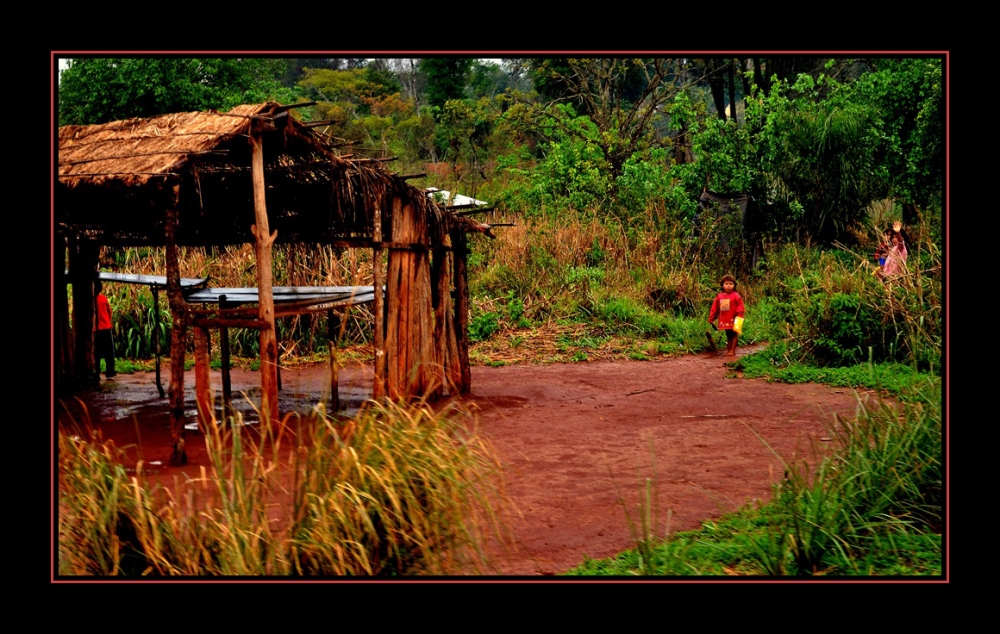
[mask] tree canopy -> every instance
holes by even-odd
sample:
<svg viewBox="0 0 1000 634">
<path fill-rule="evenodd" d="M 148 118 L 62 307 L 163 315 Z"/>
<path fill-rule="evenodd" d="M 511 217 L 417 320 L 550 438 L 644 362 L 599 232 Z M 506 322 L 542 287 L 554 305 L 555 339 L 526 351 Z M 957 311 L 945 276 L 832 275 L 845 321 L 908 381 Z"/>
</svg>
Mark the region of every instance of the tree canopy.
<svg viewBox="0 0 1000 634">
<path fill-rule="evenodd" d="M 58 111 L 60 124 L 94 124 L 133 117 L 149 117 L 168 113 L 231 108 L 240 104 L 275 100 L 294 101 L 290 91 L 282 87 L 280 81 L 287 68 L 286 60 L 255 58 L 197 58 L 173 57 L 98 58 L 73 58 L 60 78 Z"/>
<path fill-rule="evenodd" d="M 182 111 L 229 108 L 240 103 L 316 101 L 316 105 L 296 110 L 294 115 L 327 124 L 318 130 L 353 142 L 352 151 L 402 159 L 401 170 L 432 173 L 431 184 L 447 189 L 484 187 L 496 205 L 529 214 L 587 210 L 628 225 L 645 215 L 649 205 L 661 205 L 682 216 L 693 218 L 701 191 L 748 195 L 762 206 L 759 227 L 774 237 L 833 243 L 850 239 L 869 216 L 872 203 L 888 200 L 902 204 L 904 220 L 911 224 L 920 210 L 942 208 L 945 166 L 944 62 L 940 56 L 876 57 L 762 56 L 718 56 L 696 58 L 588 57 L 505 58 L 501 63 L 456 56 L 421 58 L 216 58 L 154 57 L 73 59 L 60 78 L 58 111 L 60 124 L 84 124 Z"/>
</svg>

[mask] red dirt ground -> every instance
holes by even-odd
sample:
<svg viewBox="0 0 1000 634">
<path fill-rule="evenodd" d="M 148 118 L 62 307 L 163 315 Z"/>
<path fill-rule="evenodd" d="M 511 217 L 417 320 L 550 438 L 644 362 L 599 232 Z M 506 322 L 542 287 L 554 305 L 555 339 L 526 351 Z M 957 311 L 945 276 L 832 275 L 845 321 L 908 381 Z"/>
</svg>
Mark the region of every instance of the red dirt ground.
<svg viewBox="0 0 1000 634">
<path fill-rule="evenodd" d="M 758 499 L 767 499 L 784 468 L 776 453 L 789 462 L 810 458 L 830 447 L 828 427 L 836 415 L 850 417 L 870 394 L 812 384 L 792 385 L 737 378 L 725 358 L 703 353 L 657 361 L 624 361 L 472 368 L 472 394 L 462 400 L 478 411 L 479 429 L 505 461 L 508 493 L 520 513 L 511 522 L 518 549 L 495 556 L 496 574 L 523 576 L 551 575 L 568 570 L 585 559 L 610 557 L 633 545 L 623 503 L 635 519 L 640 490 L 648 476 L 655 482 L 659 512 L 658 535 L 671 532 L 695 529 L 702 523 Z M 152 372 L 123 375 L 57 407 L 60 424 L 81 420 L 81 401 L 104 437 L 142 456 L 148 473 L 168 482 L 182 471 L 192 476 L 208 463 L 200 431 L 185 432 L 189 464 L 181 468 L 169 467 L 169 428 L 166 400 L 158 397 Z M 282 369 L 279 412 L 308 411 L 328 392 L 329 368 L 321 364 Z M 355 407 L 371 393 L 371 367 L 355 366 L 341 370 L 340 394 L 347 407 Z M 259 396 L 259 374 L 243 370 L 232 371 L 234 399 L 252 420 L 252 410 L 240 391 Z M 188 409 L 194 421 L 193 371 L 185 379 Z M 220 390 L 221 374 L 213 371 L 212 386 Z M 169 371 L 163 372 L 164 389 L 169 383 Z"/>
</svg>

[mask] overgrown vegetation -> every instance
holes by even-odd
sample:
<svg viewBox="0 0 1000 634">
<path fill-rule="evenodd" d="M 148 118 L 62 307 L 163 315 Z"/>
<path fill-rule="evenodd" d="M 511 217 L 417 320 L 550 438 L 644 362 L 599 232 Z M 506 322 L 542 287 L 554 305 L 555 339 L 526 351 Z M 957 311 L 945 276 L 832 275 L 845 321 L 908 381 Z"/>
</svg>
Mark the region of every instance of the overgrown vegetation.
<svg viewBox="0 0 1000 634">
<path fill-rule="evenodd" d="M 239 575 L 244 576 L 393 576 L 423 574 L 464 574 L 489 571 L 489 560 L 482 547 L 490 537 L 505 539 L 507 506 L 498 460 L 489 445 L 474 433 L 468 414 L 455 410 L 435 412 L 426 407 L 368 404 L 353 420 L 343 420 L 326 415 L 322 410 L 249 429 L 238 419 L 232 424 L 211 423 L 204 436 L 211 464 L 199 477 L 168 485 L 150 484 L 141 459 L 130 468 L 123 452 L 83 425 L 76 434 L 59 433 L 59 574 L 144 577 Z"/>
</svg>

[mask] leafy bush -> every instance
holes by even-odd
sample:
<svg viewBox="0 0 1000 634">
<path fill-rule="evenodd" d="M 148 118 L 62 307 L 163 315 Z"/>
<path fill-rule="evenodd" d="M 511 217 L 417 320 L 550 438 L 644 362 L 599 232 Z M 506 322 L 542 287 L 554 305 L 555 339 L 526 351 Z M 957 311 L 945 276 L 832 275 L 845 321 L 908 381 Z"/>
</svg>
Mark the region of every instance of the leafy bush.
<svg viewBox="0 0 1000 634">
<path fill-rule="evenodd" d="M 818 295 L 812 296 L 807 317 L 809 324 L 813 346 L 812 355 L 819 363 L 840 366 L 854 364 L 866 357 L 866 348 L 884 339 L 881 332 L 882 325 L 867 306 L 863 305 L 859 296 L 837 293 L 828 298 Z M 879 346 L 877 358 L 882 358 L 883 352 Z"/>
<path fill-rule="evenodd" d="M 470 319 L 469 328 L 469 337 L 471 341 L 482 341 L 488 339 L 499 330 L 499 315 L 495 312 L 489 312 L 484 314 L 478 315 Z"/>
</svg>

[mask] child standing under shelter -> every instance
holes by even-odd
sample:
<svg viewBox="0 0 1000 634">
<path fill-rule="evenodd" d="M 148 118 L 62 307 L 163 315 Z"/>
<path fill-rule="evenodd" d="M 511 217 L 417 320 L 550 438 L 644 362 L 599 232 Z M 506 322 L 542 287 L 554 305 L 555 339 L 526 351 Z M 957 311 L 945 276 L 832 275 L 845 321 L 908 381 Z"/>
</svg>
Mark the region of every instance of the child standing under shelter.
<svg viewBox="0 0 1000 634">
<path fill-rule="evenodd" d="M 727 347 L 723 355 L 728 356 L 735 356 L 739 336 L 735 319 L 739 318 L 741 322 L 744 315 L 744 306 L 741 296 L 736 291 L 736 279 L 731 275 L 726 274 L 721 279 L 722 291 L 716 295 L 713 301 L 708 319 L 710 325 L 718 316 L 719 322 L 718 328 L 725 330 L 727 339 Z"/>
<path fill-rule="evenodd" d="M 94 284 L 96 298 L 97 314 L 96 339 L 98 374 L 100 369 L 100 359 L 105 359 L 105 375 L 109 380 L 116 376 L 114 344 L 112 334 L 112 319 L 109 301 L 102 291 L 102 282 L 98 279 Z"/>
</svg>

